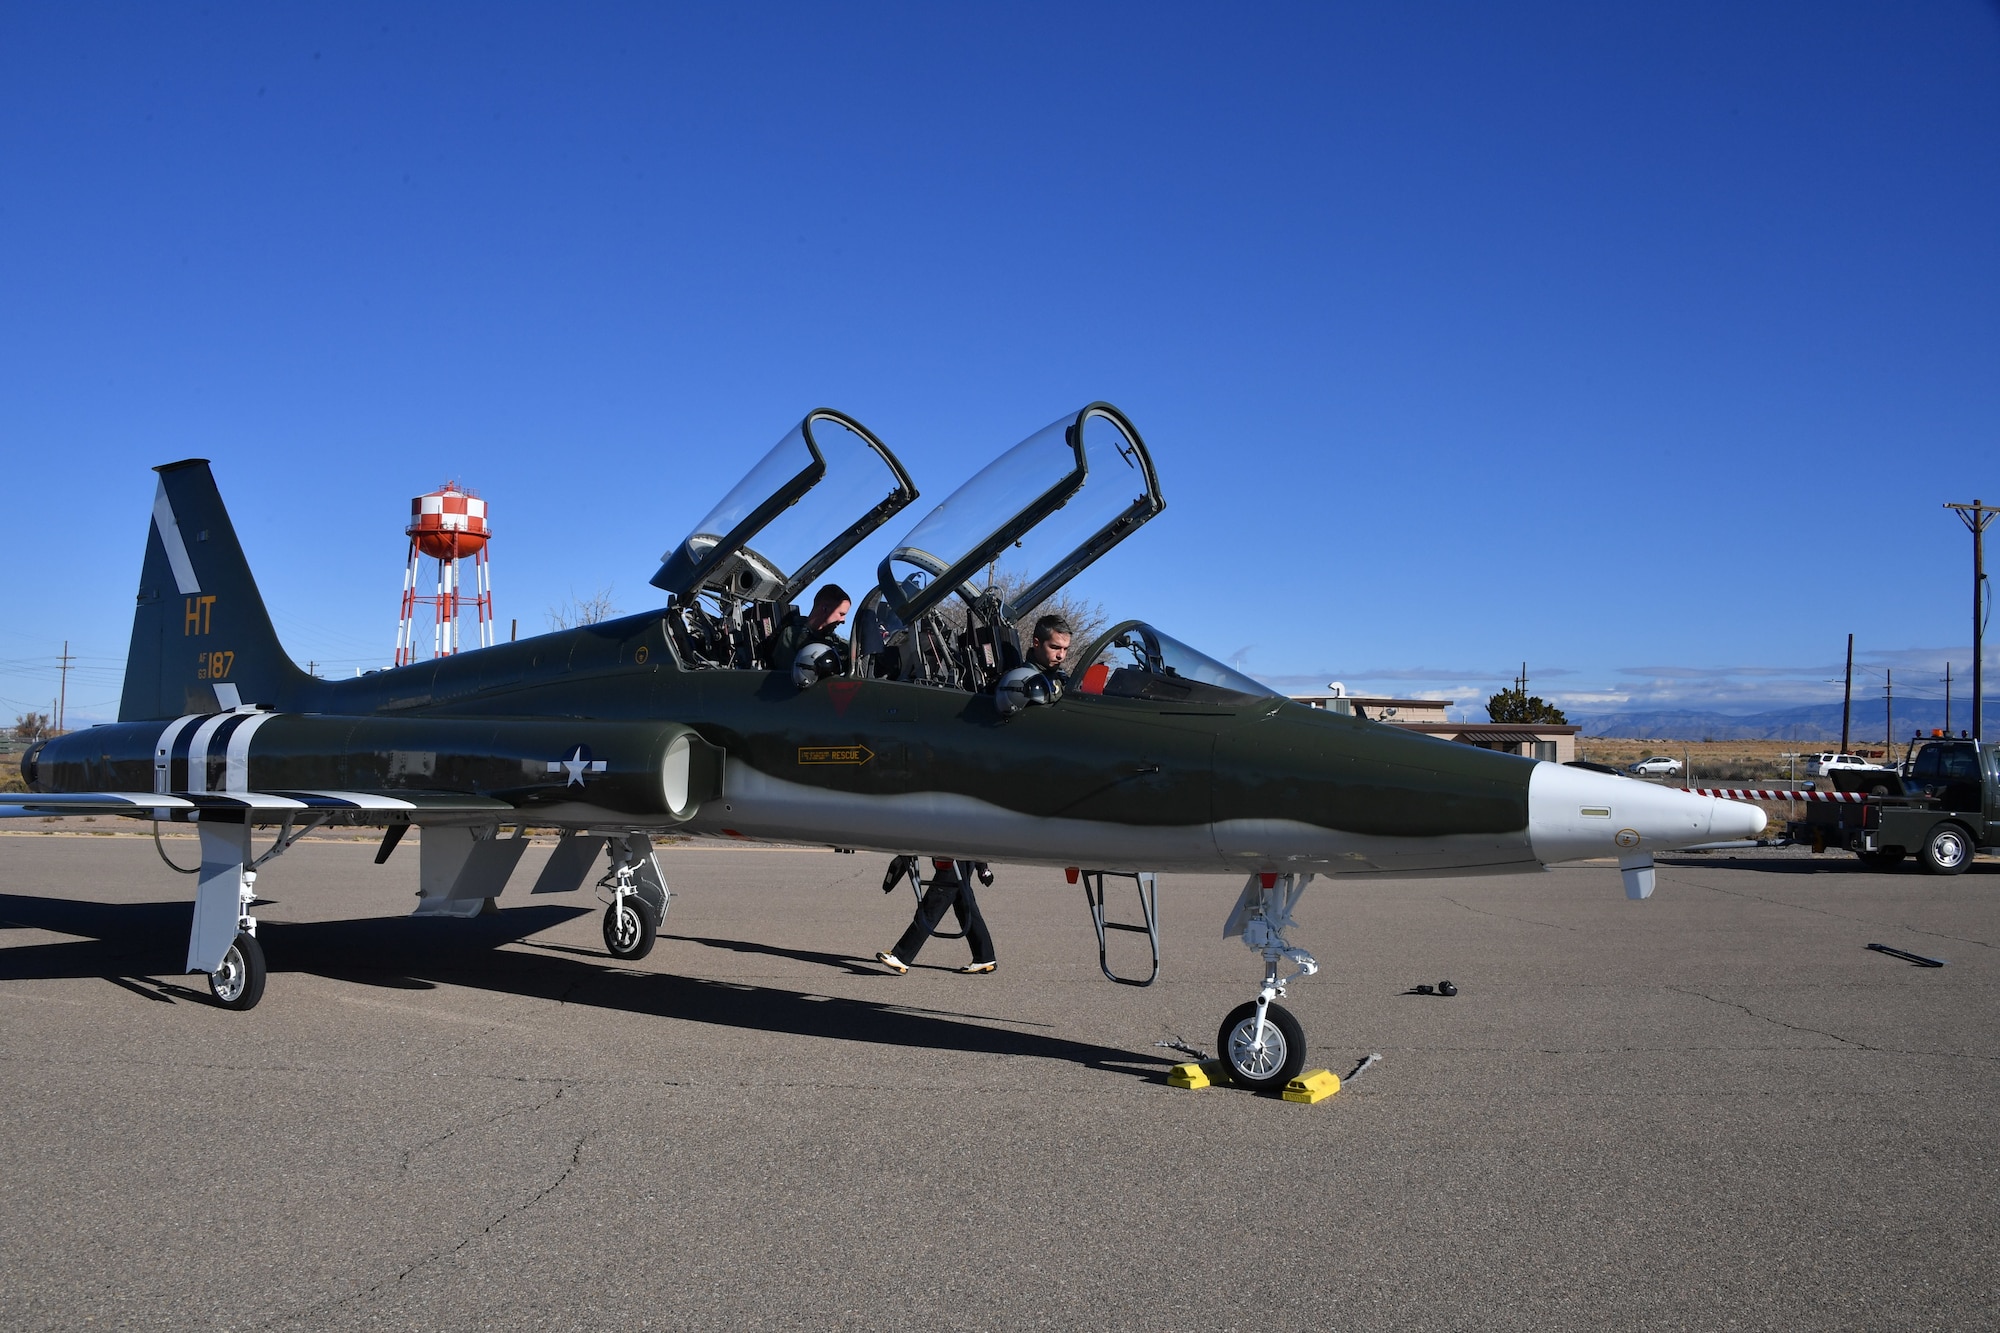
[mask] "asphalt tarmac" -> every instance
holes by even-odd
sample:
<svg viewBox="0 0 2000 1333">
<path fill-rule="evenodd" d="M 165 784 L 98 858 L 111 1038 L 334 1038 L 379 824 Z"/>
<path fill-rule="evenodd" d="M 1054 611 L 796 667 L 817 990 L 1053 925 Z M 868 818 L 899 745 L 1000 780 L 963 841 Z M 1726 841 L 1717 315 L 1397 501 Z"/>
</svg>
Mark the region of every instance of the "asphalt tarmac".
<svg viewBox="0 0 2000 1333">
<path fill-rule="evenodd" d="M 1652 901 L 1628 904 L 1609 865 L 1495 879 L 1315 883 L 1295 936 L 1328 966 L 1293 992 L 1317 1065 L 1344 1075 L 1371 1051 L 1383 1061 L 1318 1106 L 1165 1085 L 1169 1037 L 1212 1049 L 1221 1014 L 1253 993 L 1259 962 L 1219 930 L 1238 883 L 1188 875 L 1164 879 L 1165 973 L 1149 990 L 1100 978 L 1081 893 L 1054 871 L 1004 868 L 982 899 L 1002 960 L 993 976 L 957 976 L 965 944 L 936 940 L 901 979 L 866 961 L 907 923 L 912 898 L 878 891 L 885 857 L 799 850 L 669 849 L 663 858 L 677 895 L 654 954 L 633 967 L 606 958 L 593 897 L 528 898 L 542 850 L 531 851 L 500 914 L 463 922 L 409 920 L 418 859 L 411 844 L 379 869 L 361 842 L 305 843 L 266 869 L 260 918 L 273 969 L 263 1005 L 246 1015 L 212 1007 L 201 979 L 180 975 L 192 889 L 142 839 L 0 834 L 0 1322 L 11 1328 L 390 1329 L 723 1327 L 1970 1328 L 2000 1324 L 2000 1111 L 2000 863 L 1950 879 L 1862 872 L 1850 857 L 1773 853 L 1663 861 Z M 1949 961 L 1929 970 L 1864 949 L 1873 941 Z M 1451 999 L 1406 993 L 1447 977 L 1462 989 Z"/>
</svg>

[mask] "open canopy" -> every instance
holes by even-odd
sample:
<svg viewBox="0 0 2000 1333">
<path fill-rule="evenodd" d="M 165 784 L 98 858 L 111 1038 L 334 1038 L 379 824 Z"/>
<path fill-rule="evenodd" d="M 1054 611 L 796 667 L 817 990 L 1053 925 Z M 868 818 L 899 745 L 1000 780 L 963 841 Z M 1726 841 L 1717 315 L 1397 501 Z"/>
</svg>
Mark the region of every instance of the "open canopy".
<svg viewBox="0 0 2000 1333">
<path fill-rule="evenodd" d="M 858 421 L 824 407 L 808 414 L 669 552 L 651 582 L 684 603 L 703 587 L 766 600 L 788 601 L 870 533 L 916 498 L 918 493 L 896 456 Z"/>
<path fill-rule="evenodd" d="M 991 584 L 1001 596 L 1001 612 L 1009 622 L 1044 602 L 1072 578 L 1165 507 L 1152 462 L 1135 427 L 1114 406 L 1100 401 L 1062 418 L 1008 450 L 929 513 L 881 563 L 879 581 L 888 607 L 907 624 L 956 591 L 974 597 Z"/>
<path fill-rule="evenodd" d="M 1250 677 L 1177 640 L 1142 621 L 1128 620 L 1114 625 L 1075 659 L 1079 665 L 1078 688 L 1083 694 L 1157 701 L 1238 705 L 1261 700 L 1283 699 L 1282 695 Z"/>
</svg>

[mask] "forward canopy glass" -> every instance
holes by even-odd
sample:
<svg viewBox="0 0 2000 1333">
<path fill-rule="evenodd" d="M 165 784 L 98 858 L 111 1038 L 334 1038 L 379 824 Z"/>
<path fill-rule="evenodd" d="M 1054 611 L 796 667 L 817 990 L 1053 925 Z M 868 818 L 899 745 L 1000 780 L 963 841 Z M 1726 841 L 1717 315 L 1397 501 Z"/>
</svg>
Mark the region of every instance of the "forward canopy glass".
<svg viewBox="0 0 2000 1333">
<path fill-rule="evenodd" d="M 860 423 L 831 409 L 816 409 L 779 441 L 676 547 L 664 554 L 662 566 L 651 582 L 685 604 L 704 587 L 742 597 L 786 602 L 918 495 L 898 459 Z"/>
<path fill-rule="evenodd" d="M 1084 695 L 1152 700 L 1158 702 L 1236 705 L 1284 698 L 1276 691 L 1141 621 L 1129 620 L 1115 625 L 1079 656 L 1078 692 Z"/>
<path fill-rule="evenodd" d="M 878 572 L 885 602 L 903 623 L 912 623 L 956 591 L 971 601 L 991 587 L 1009 623 L 1047 600 L 1073 577 L 1165 507 L 1152 462 L 1135 427 L 1114 407 L 1101 401 L 1062 418 L 1007 451 L 930 512 L 883 561 Z"/>
</svg>

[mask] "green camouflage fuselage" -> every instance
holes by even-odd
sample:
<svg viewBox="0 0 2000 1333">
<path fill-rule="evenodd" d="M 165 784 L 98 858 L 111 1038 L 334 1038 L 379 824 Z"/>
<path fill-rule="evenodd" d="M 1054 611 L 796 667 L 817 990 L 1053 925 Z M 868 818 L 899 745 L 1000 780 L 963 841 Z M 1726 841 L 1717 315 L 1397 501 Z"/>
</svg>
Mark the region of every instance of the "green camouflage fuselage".
<svg viewBox="0 0 2000 1333">
<path fill-rule="evenodd" d="M 254 700 L 271 712 L 244 746 L 237 780 L 252 791 L 340 788 L 459 792 L 499 797 L 539 822 L 611 827 L 667 827 L 698 834 L 1105 868 L 1439 873 L 1534 865 L 1527 834 L 1530 762 L 1272 698 L 1225 707 L 1068 693 L 1056 704 L 1002 716 L 989 696 L 883 680 L 832 680 L 801 691 L 784 672 L 681 669 L 656 613 L 612 621 L 338 682 L 296 674 L 266 684 Z M 183 698 L 154 704 L 162 716 L 60 737 L 36 758 L 37 787 L 51 791 L 150 789 L 165 716 L 217 711 L 210 690 L 189 684 Z M 690 731 L 723 754 L 720 787 L 677 814 L 660 794 L 660 756 L 671 736 Z M 226 745 L 218 734 L 197 789 L 223 790 Z M 189 727 L 183 725 L 164 790 L 186 790 Z M 581 773 L 561 764 L 581 747 L 593 765 Z"/>
</svg>

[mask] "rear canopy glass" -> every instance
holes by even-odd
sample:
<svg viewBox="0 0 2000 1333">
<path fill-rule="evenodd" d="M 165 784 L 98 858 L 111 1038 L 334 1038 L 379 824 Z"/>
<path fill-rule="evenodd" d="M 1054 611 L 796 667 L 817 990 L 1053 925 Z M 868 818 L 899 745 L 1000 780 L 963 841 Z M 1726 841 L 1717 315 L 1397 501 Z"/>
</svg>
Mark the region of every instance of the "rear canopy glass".
<svg viewBox="0 0 2000 1333">
<path fill-rule="evenodd" d="M 781 599 L 790 597 L 918 495 L 896 456 L 858 422 L 829 409 L 816 409 L 774 446 L 663 560 L 652 583 L 685 601 L 737 553 L 765 578 L 783 585 Z"/>
</svg>

